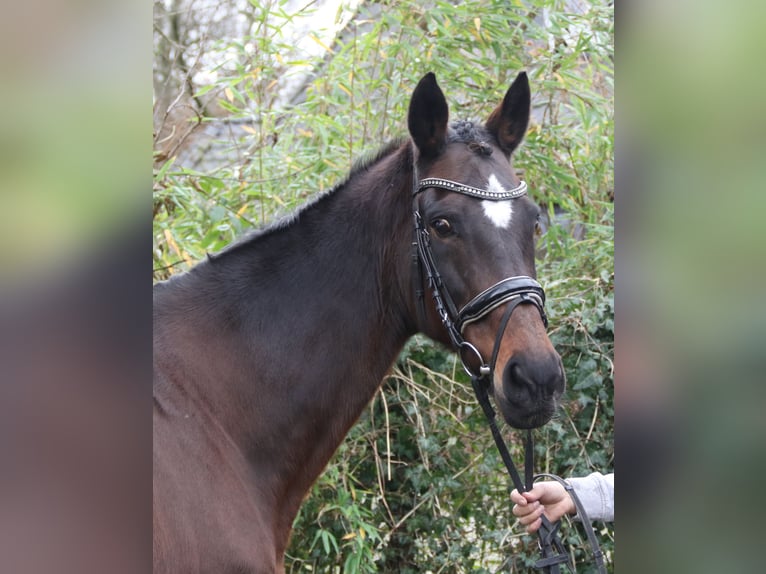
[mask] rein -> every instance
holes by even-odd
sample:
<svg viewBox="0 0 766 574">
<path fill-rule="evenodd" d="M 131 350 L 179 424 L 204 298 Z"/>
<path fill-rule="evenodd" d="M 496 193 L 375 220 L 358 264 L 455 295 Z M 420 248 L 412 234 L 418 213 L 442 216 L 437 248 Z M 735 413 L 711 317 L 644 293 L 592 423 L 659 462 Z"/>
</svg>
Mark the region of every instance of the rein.
<svg viewBox="0 0 766 574">
<path fill-rule="evenodd" d="M 514 309 L 523 302 L 535 305 L 546 328 L 548 320 L 544 310 L 545 294 L 541 285 L 533 278 L 526 276 L 516 276 L 503 279 L 477 295 L 461 308 L 457 308 L 444 283 L 435 263 L 431 249 L 430 235 L 424 223 L 416 201 L 417 195 L 427 188 L 434 187 L 485 200 L 498 201 L 514 199 L 527 193 L 527 184 L 523 181 L 511 190 L 493 192 L 441 178 L 427 178 L 419 181 L 415 173 L 413 191 L 413 206 L 415 234 L 413 262 L 417 272 L 412 274 L 418 301 L 418 313 L 421 324 L 425 324 L 425 298 L 421 280 L 425 274 L 435 307 L 453 345 L 458 351 L 463 367 L 470 377 L 473 389 L 487 419 L 495 443 L 516 490 L 521 493 L 532 489 L 535 480 L 544 476 L 558 481 L 572 498 L 586 530 L 598 571 L 606 574 L 602 553 L 594 532 L 580 501 L 571 486 L 559 477 L 549 474 L 534 475 L 534 444 L 531 430 L 527 430 L 524 439 L 525 461 L 523 482 L 496 423 L 496 413 L 489 400 L 489 389 L 493 378 L 501 341 Z M 572 570 L 569 557 L 558 535 L 560 520 L 553 524 L 542 514 L 542 524 L 538 531 L 538 541 L 542 557 L 534 566 L 547 574 L 560 574 L 560 565 L 565 564 Z M 499 326 L 490 360 L 486 362 L 477 348 L 463 337 L 463 330 L 467 325 L 481 320 L 501 305 L 507 305 Z M 478 359 L 479 367 L 473 367 L 471 359 Z"/>
</svg>

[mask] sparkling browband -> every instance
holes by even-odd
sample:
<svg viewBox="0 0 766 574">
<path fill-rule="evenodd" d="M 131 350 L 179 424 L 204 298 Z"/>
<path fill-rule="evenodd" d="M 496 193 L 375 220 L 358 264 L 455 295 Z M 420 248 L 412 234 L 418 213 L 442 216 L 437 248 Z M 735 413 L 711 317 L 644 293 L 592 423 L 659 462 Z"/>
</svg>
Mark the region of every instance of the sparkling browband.
<svg viewBox="0 0 766 574">
<path fill-rule="evenodd" d="M 517 187 L 500 193 L 487 191 L 482 189 L 441 178 L 427 178 L 420 181 L 413 195 L 416 195 L 425 189 L 431 187 L 440 188 L 470 196 L 495 201 L 506 200 L 520 197 L 527 193 L 527 186 L 525 181 L 521 181 Z"/>
</svg>

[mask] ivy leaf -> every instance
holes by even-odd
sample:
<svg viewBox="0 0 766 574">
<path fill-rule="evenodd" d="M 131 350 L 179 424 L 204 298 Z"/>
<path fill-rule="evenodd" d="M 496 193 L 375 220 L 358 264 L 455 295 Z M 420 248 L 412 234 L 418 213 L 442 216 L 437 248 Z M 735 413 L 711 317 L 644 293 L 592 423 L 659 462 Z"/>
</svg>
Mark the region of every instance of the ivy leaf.
<svg viewBox="0 0 766 574">
<path fill-rule="evenodd" d="M 594 371 L 576 383 L 571 389 L 578 391 L 601 385 L 603 379 L 599 372 Z"/>
</svg>

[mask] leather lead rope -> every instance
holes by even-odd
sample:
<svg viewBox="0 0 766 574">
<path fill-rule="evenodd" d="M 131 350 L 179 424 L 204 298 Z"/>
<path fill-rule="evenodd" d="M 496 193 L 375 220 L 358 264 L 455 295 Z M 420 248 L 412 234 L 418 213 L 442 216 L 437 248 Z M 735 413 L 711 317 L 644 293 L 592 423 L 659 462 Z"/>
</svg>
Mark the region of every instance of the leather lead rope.
<svg viewBox="0 0 766 574">
<path fill-rule="evenodd" d="M 496 414 L 490 403 L 488 395 L 488 377 L 479 377 L 471 376 L 471 382 L 478 401 L 487 419 L 494 441 L 516 490 L 520 492 L 531 490 L 535 479 L 543 477 L 554 479 L 562 485 L 573 500 L 578 513 L 582 520 L 589 543 L 592 549 L 598 573 L 607 574 L 603 558 L 595 533 L 581 502 L 571 486 L 558 476 L 546 473 L 533 475 L 534 461 L 534 447 L 531 429 L 527 431 L 524 438 L 525 458 L 525 479 L 523 483 L 496 423 Z M 558 535 L 560 521 L 552 523 L 542 514 L 540 527 L 538 531 L 538 541 L 542 557 L 534 566 L 547 574 L 560 574 L 560 565 L 565 564 L 572 570 L 571 563 L 565 548 Z"/>
<path fill-rule="evenodd" d="M 496 414 L 489 401 L 487 389 L 487 382 L 485 378 L 472 377 L 471 382 L 478 401 L 487 419 L 495 443 L 516 490 L 520 492 L 531 490 L 534 476 L 532 476 L 533 450 L 531 431 L 528 431 L 525 443 L 525 474 L 526 482 L 523 482 L 513 462 L 507 447 L 496 424 Z M 553 524 L 543 514 L 542 524 L 538 532 L 538 538 L 542 559 L 535 562 L 535 568 L 543 570 L 547 574 L 560 574 L 560 564 L 565 563 L 570 566 L 569 557 L 566 553 L 557 533 L 560 522 Z"/>
</svg>

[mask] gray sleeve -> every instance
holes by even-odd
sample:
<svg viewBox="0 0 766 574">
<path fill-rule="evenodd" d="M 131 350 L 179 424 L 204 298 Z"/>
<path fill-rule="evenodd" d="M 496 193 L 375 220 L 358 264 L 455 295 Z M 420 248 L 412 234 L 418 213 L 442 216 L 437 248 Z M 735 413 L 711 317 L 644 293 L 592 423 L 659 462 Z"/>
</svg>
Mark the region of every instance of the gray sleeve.
<svg viewBox="0 0 766 574">
<path fill-rule="evenodd" d="M 585 477 L 568 479 L 567 481 L 572 487 L 582 504 L 585 512 L 591 521 L 600 520 L 612 522 L 614 518 L 614 473 L 605 475 L 595 472 Z M 582 519 L 578 514 L 577 519 Z"/>
</svg>

